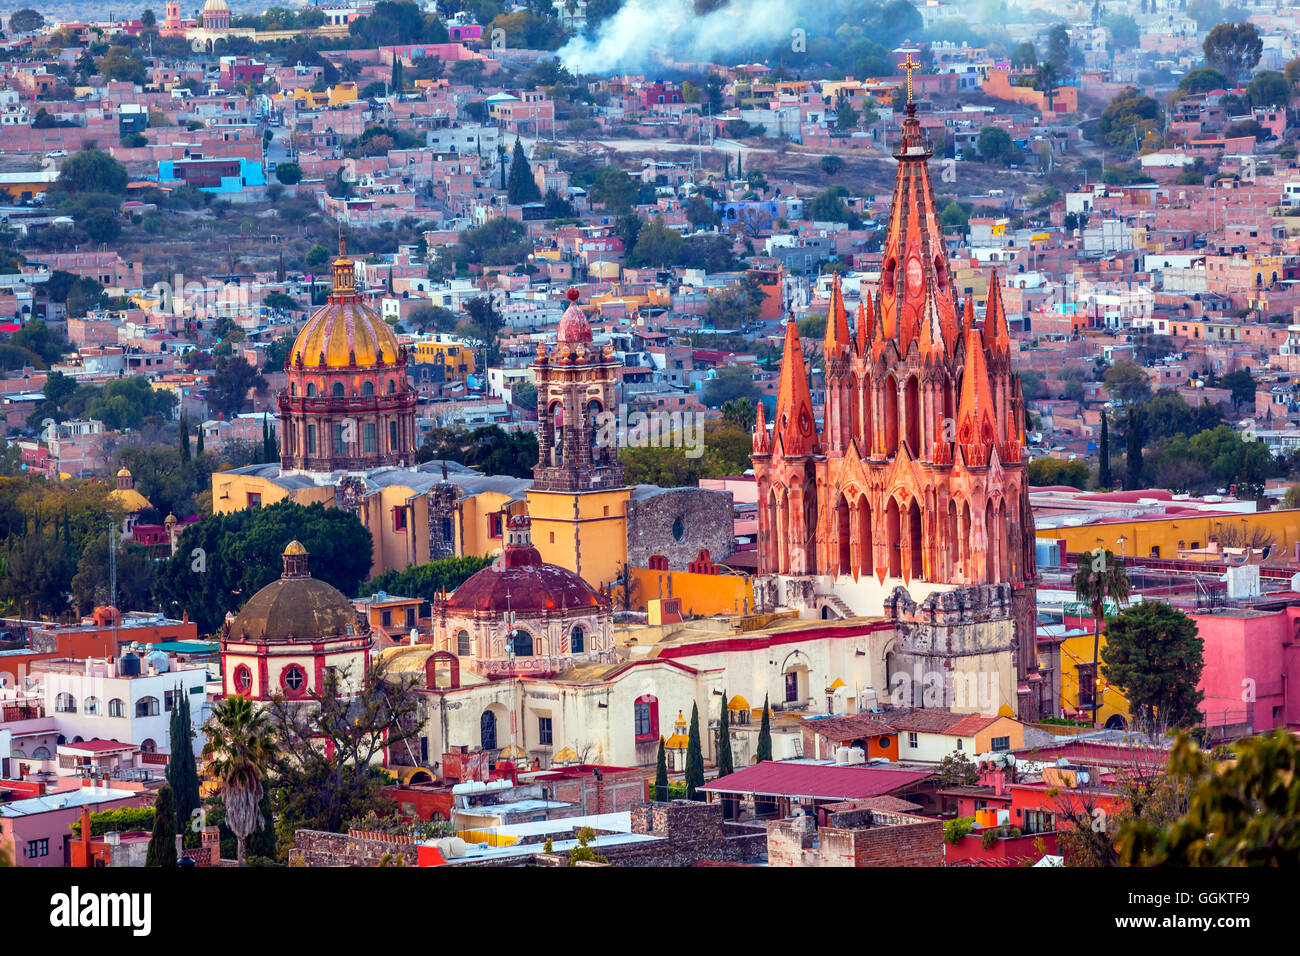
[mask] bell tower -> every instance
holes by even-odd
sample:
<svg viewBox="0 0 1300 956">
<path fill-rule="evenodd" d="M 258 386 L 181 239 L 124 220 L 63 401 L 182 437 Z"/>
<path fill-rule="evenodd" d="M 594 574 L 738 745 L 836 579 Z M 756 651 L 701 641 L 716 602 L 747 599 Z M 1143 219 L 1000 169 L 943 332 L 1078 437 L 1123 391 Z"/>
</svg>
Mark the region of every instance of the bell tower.
<svg viewBox="0 0 1300 956">
<path fill-rule="evenodd" d="M 623 468 L 618 457 L 618 361 L 611 346 L 595 347 L 590 323 L 578 305 L 578 290 L 568 291 L 569 305 L 561 320 L 553 348 L 540 345 L 533 367 L 537 391 L 539 459 L 533 470 L 534 482 L 527 494 L 532 542 L 544 561 L 576 572 L 595 588 L 611 583 L 627 557 L 626 509 L 633 490 L 625 486 Z"/>
<path fill-rule="evenodd" d="M 570 305 L 562 317 L 553 350 L 540 345 L 534 369 L 538 398 L 539 426 L 538 432 L 539 460 L 534 470 L 534 487 L 540 490 L 588 491 L 623 486 L 623 468 L 618 459 L 616 412 L 618 363 L 610 346 L 595 347 L 589 322 L 577 304 L 578 290 L 571 289 L 568 294 Z"/>
</svg>

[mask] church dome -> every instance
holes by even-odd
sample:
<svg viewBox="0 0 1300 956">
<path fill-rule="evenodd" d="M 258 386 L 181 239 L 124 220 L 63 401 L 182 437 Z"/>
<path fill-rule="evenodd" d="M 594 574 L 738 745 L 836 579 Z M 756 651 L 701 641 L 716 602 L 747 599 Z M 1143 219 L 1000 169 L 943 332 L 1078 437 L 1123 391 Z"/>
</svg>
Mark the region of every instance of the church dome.
<svg viewBox="0 0 1300 956">
<path fill-rule="evenodd" d="M 557 333 L 557 343 L 587 343 L 592 342 L 593 336 L 590 324 L 586 316 L 577 306 L 578 290 L 570 289 L 568 295 L 571 304 L 562 316 Z"/>
<path fill-rule="evenodd" d="M 307 550 L 295 540 L 284 551 L 285 570 L 282 576 L 260 590 L 243 606 L 230 625 L 229 634 L 231 640 L 279 642 L 295 641 L 308 643 L 323 638 L 356 634 L 360 632 L 358 614 L 348 599 L 330 584 L 311 578 L 307 565 Z"/>
<path fill-rule="evenodd" d="M 296 366 L 300 361 L 305 368 L 338 369 L 398 364 L 402 356 L 396 335 L 376 312 L 361 302 L 356 292 L 352 261 L 340 250 L 340 256 L 333 261 L 334 289 L 327 302 L 311 315 L 298 334 L 290 353 L 290 363 Z"/>
<path fill-rule="evenodd" d="M 528 518 L 516 515 L 509 520 L 507 542 L 501 558 L 494 564 L 477 572 L 461 584 L 446 601 L 445 607 L 452 612 L 527 612 L 569 611 L 601 607 L 600 595 L 579 575 L 562 567 L 544 563 L 538 551 L 531 543 Z"/>
<path fill-rule="evenodd" d="M 230 12 L 230 8 L 225 0 L 206 0 L 202 9 L 204 13 Z"/>
</svg>

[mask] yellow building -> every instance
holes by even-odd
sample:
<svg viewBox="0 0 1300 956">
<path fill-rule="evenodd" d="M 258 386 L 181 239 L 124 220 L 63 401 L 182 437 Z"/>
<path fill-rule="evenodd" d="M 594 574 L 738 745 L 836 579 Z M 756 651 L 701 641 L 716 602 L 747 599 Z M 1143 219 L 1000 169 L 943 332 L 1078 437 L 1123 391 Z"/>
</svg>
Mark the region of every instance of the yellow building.
<svg viewBox="0 0 1300 956">
<path fill-rule="evenodd" d="M 1195 554 L 1228 534 L 1237 537 L 1259 530 L 1271 535 L 1275 553 L 1294 553 L 1295 545 L 1300 539 L 1300 509 L 1243 514 L 1218 512 L 1169 518 L 1140 518 L 1127 521 L 1111 520 L 1077 526 L 1039 528 L 1036 533 L 1039 538 L 1066 541 L 1066 551 L 1077 553 L 1105 548 L 1122 557 L 1148 557 L 1152 558 L 1205 560 L 1205 553 Z"/>
<path fill-rule="evenodd" d="M 730 573 L 709 574 L 680 571 L 633 568 L 632 575 L 636 583 L 633 590 L 632 603 L 637 610 L 646 609 L 651 600 L 679 599 L 681 613 L 685 616 L 744 615 L 752 613 L 754 606 L 753 584 L 750 575 Z"/>
<path fill-rule="evenodd" d="M 570 492 L 531 489 L 527 492 L 528 512 L 532 520 L 533 543 L 545 562 L 572 570 L 597 587 L 610 584 L 627 558 L 627 536 L 626 505 L 631 496 L 632 488 L 623 487 L 602 491 Z"/>
<path fill-rule="evenodd" d="M 1119 688 L 1113 686 L 1097 672 L 1103 670 L 1106 639 L 1104 629 L 1097 644 L 1098 667 L 1094 670 L 1094 635 L 1090 633 L 1077 633 L 1073 631 L 1060 643 L 1060 692 L 1059 709 L 1066 714 L 1077 712 L 1078 719 L 1086 721 L 1091 718 L 1093 701 L 1092 692 L 1094 688 L 1098 696 L 1097 725 L 1105 727 L 1126 727 L 1129 721 L 1129 704 Z"/>
<path fill-rule="evenodd" d="M 441 333 L 431 334 L 414 339 L 413 348 L 416 363 L 443 367 L 443 381 L 453 381 L 464 382 L 475 373 L 475 358 L 473 350 L 465 345 L 460 338 Z"/>
<path fill-rule="evenodd" d="M 45 170 L 43 169 L 0 173 L 0 193 L 6 200 L 14 202 L 28 200 L 44 194 L 58 177 L 58 169 Z"/>
</svg>

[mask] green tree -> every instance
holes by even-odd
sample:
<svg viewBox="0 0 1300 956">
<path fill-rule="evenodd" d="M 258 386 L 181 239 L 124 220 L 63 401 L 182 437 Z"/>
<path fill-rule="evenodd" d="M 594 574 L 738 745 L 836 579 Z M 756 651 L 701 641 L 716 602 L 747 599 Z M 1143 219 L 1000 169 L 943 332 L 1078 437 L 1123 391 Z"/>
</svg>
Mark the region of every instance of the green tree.
<svg viewBox="0 0 1300 956">
<path fill-rule="evenodd" d="M 1109 490 L 1113 484 L 1111 474 L 1108 423 L 1108 413 L 1103 409 L 1101 416 L 1100 428 L 1099 451 L 1098 488 Z"/>
<path fill-rule="evenodd" d="M 686 757 L 685 779 L 686 789 L 686 799 L 692 801 L 696 800 L 698 790 L 705 784 L 704 767 L 699 724 L 698 705 L 693 703 L 688 735 L 688 743 Z"/>
<path fill-rule="evenodd" d="M 1004 165 L 1009 163 L 1015 152 L 1015 148 L 1007 131 L 1001 127 L 993 126 L 986 126 L 981 129 L 977 139 L 977 149 L 982 160 L 987 163 Z"/>
<path fill-rule="evenodd" d="M 1136 21 L 1132 16 L 1121 13 L 1114 13 L 1105 17 L 1102 22 L 1110 37 L 1110 46 L 1117 50 L 1125 50 L 1138 46 L 1140 39 L 1141 31 Z"/>
<path fill-rule="evenodd" d="M 176 850 L 176 818 L 173 805 L 171 786 L 165 784 L 159 788 L 155 801 L 153 829 L 147 849 L 145 867 L 174 867 L 178 865 Z"/>
<path fill-rule="evenodd" d="M 1186 812 L 1171 823 L 1160 826 L 1140 818 L 1122 824 L 1116 839 L 1119 863 L 1125 866 L 1249 866 L 1294 867 L 1300 863 L 1300 774 L 1300 749 L 1294 736 L 1279 728 L 1270 734 L 1243 739 L 1231 746 L 1237 760 L 1225 767 L 1199 750 L 1187 735 L 1181 735 L 1170 756 L 1168 774 L 1190 782 L 1191 792 Z"/>
<path fill-rule="evenodd" d="M 1129 405 L 1125 431 L 1126 445 L 1125 475 L 1124 486 L 1126 490 L 1135 490 L 1142 486 L 1143 466 L 1143 426 L 1139 411 L 1135 406 Z"/>
<path fill-rule="evenodd" d="M 768 694 L 765 694 L 756 751 L 756 762 L 772 761 L 772 743 L 769 712 L 770 713 Z"/>
<path fill-rule="evenodd" d="M 294 185 L 300 182 L 302 178 L 302 171 L 300 165 L 294 162 L 289 161 L 278 163 L 275 168 L 275 173 L 277 181 L 285 185 Z"/>
<path fill-rule="evenodd" d="M 143 29 L 147 31 L 155 29 L 157 22 L 156 15 L 151 8 L 146 8 L 141 15 L 141 25 Z"/>
<path fill-rule="evenodd" d="M 267 824 L 259 812 L 267 775 L 280 750 L 267 712 L 242 695 L 233 695 L 217 702 L 204 729 L 209 738 L 202 751 L 209 772 L 219 783 L 226 812 L 226 821 L 236 836 L 238 866 L 244 866 L 246 841 L 250 833 Z"/>
<path fill-rule="evenodd" d="M 1231 391 L 1234 410 L 1241 405 L 1254 404 L 1256 393 L 1256 382 L 1249 369 L 1239 369 L 1225 375 L 1219 380 L 1219 387 L 1228 389 Z"/>
<path fill-rule="evenodd" d="M 95 148 L 81 150 L 66 159 L 60 168 L 58 177 L 52 188 L 54 192 L 76 196 L 91 193 L 103 193 L 121 196 L 125 191 L 128 177 L 126 167 L 105 151 Z"/>
<path fill-rule="evenodd" d="M 705 405 L 711 408 L 719 408 L 730 402 L 747 400 L 755 405 L 761 396 L 761 391 L 754 382 L 751 368 L 746 365 L 729 365 L 716 370 L 714 377 L 708 380 L 700 398 Z"/>
<path fill-rule="evenodd" d="M 208 405 L 213 412 L 230 418 L 242 410 L 247 402 L 247 395 L 250 390 L 264 392 L 268 386 L 266 380 L 254 366 L 240 356 L 229 356 L 218 357 L 208 381 L 207 394 Z"/>
<path fill-rule="evenodd" d="M 1142 367 L 1131 361 L 1121 360 L 1114 363 L 1106 372 L 1103 380 L 1106 387 L 1113 397 L 1130 404 L 1140 402 L 1150 397 L 1150 381 Z"/>
<path fill-rule="evenodd" d="M 369 533 L 352 512 L 315 503 L 306 507 L 285 500 L 260 508 L 209 516 L 186 527 L 179 538 L 177 553 L 159 564 L 154 596 L 165 610 L 186 610 L 204 634 L 217 633 L 228 612 L 236 612 L 249 597 L 282 575 L 284 549 L 292 540 L 299 539 L 310 553 L 311 574 L 346 594 L 355 594 L 361 581 L 368 576 L 372 562 L 373 543 Z"/>
<path fill-rule="evenodd" d="M 655 798 L 657 802 L 669 802 L 669 781 L 666 760 L 664 736 L 660 735 L 657 755 L 655 785 Z"/>
<path fill-rule="evenodd" d="M 320 244 L 315 244 L 307 253 L 305 259 L 305 264 L 310 268 L 318 268 L 329 263 L 330 259 L 330 254 L 329 250 Z"/>
<path fill-rule="evenodd" d="M 580 862 L 609 863 L 608 859 L 600 855 L 589 845 L 596 841 L 595 831 L 590 827 L 582 827 L 578 834 L 576 846 L 569 850 L 567 866 L 575 866 Z"/>
<path fill-rule="evenodd" d="M 823 173 L 829 176 L 835 176 L 842 170 L 845 164 L 841 157 L 834 155 L 825 155 L 819 161 L 819 167 Z"/>
<path fill-rule="evenodd" d="M 493 563 L 493 559 L 488 557 L 458 556 L 434 561 L 401 569 L 391 569 L 362 584 L 359 593 L 363 597 L 381 592 L 432 601 L 442 593 L 454 591 L 458 586 L 474 574 Z"/>
<path fill-rule="evenodd" d="M 193 827 L 194 813 L 201 805 L 198 775 L 193 752 L 193 733 L 188 695 L 178 683 L 173 695 L 175 702 L 171 716 L 169 731 L 170 754 L 166 769 L 167 780 L 173 795 L 176 831 L 185 835 L 187 845 L 198 845 L 200 835 Z"/>
<path fill-rule="evenodd" d="M 513 148 L 507 185 L 507 199 L 512 204 L 519 204 L 535 202 L 541 199 L 541 193 L 533 177 L 530 165 L 523 149 L 521 140 L 517 137 Z"/>
<path fill-rule="evenodd" d="M 1177 85 L 1179 90 L 1189 94 L 1198 94 L 1207 93 L 1217 89 L 1225 89 L 1230 85 L 1227 77 L 1216 70 L 1208 68 L 1201 68 L 1187 72 Z"/>
<path fill-rule="evenodd" d="M 42 29 L 45 23 L 44 17 L 38 12 L 30 8 L 23 8 L 14 12 L 9 18 L 9 28 L 11 33 L 34 33 Z"/>
<path fill-rule="evenodd" d="M 310 706 L 276 696 L 266 708 L 281 755 L 275 765 L 273 803 L 277 811 L 277 828 L 282 856 L 292 846 L 298 828 L 340 832 L 348 821 L 374 811 L 383 815 L 391 812 L 391 801 L 383 794 L 384 778 L 375 765 L 387 747 L 403 754 L 422 730 L 414 677 L 390 672 L 382 659 L 374 659 L 354 681 L 355 694 L 336 671 L 328 671 L 319 687 L 310 693 Z"/>
<path fill-rule="evenodd" d="M 1045 59 L 1051 63 L 1059 75 L 1064 75 L 1068 69 L 1070 62 L 1071 39 L 1067 28 L 1064 23 L 1058 23 L 1049 30 L 1048 49 Z"/>
<path fill-rule="evenodd" d="M 1279 107 L 1284 108 L 1289 104 L 1291 93 L 1291 85 L 1282 73 L 1275 71 L 1260 71 L 1251 80 L 1247 88 L 1247 95 L 1251 105 L 1257 108 Z"/>
<path fill-rule="evenodd" d="M 1038 65 L 1038 55 L 1035 45 L 1031 42 L 1026 41 L 1019 44 L 1012 53 L 1011 61 L 1013 66 L 1018 69 L 1034 70 Z"/>
<path fill-rule="evenodd" d="M 639 229 L 635 245 L 628 258 L 629 264 L 635 266 L 650 266 L 664 268 L 678 263 L 684 241 L 680 233 L 666 226 L 657 215 Z"/>
<path fill-rule="evenodd" d="M 1126 603 L 1131 591 L 1124 564 L 1116 559 L 1111 551 L 1099 548 L 1093 552 L 1080 554 L 1071 583 L 1078 601 L 1085 603 L 1091 611 L 1094 619 L 1094 639 L 1093 672 L 1098 674 L 1099 660 L 1099 640 L 1108 600 L 1118 604 Z M 1096 724 L 1099 698 L 1094 687 L 1093 693 L 1092 722 Z"/>
<path fill-rule="evenodd" d="M 1209 32 L 1202 44 L 1206 62 L 1210 68 L 1218 70 L 1234 85 L 1244 75 L 1254 68 L 1261 58 L 1264 44 L 1254 24 L 1247 22 L 1236 23 L 1220 23 Z"/>
<path fill-rule="evenodd" d="M 1122 690 L 1138 726 L 1149 731 L 1159 727 L 1189 726 L 1199 721 L 1203 694 L 1198 688 L 1203 666 L 1203 644 L 1195 622 L 1182 612 L 1161 601 L 1145 601 L 1122 610 L 1107 621 L 1107 644 L 1103 653 L 1104 677 Z"/>
<path fill-rule="evenodd" d="M 942 758 L 937 769 L 941 785 L 946 788 L 971 786 L 979 782 L 979 768 L 963 752 L 953 751 Z"/>
</svg>

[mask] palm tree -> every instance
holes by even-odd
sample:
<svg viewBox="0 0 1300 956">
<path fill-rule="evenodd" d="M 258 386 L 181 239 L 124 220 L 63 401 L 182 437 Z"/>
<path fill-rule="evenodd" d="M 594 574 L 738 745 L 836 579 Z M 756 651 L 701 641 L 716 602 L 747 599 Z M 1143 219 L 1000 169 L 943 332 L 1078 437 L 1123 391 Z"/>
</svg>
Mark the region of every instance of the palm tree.
<svg viewBox="0 0 1300 956">
<path fill-rule="evenodd" d="M 279 749 L 272 732 L 269 716 L 248 697 L 236 695 L 220 700 L 204 728 L 209 738 L 202 752 L 209 773 L 220 781 L 227 824 L 236 835 L 238 864 L 244 867 L 246 838 L 254 831 L 267 824 L 259 812 L 267 770 Z"/>
<path fill-rule="evenodd" d="M 1092 552 L 1079 554 L 1077 569 L 1071 577 L 1077 600 L 1086 604 L 1090 609 L 1094 618 L 1094 643 L 1092 705 L 1092 724 L 1096 723 L 1099 704 L 1096 684 L 1099 673 L 1099 639 L 1101 624 L 1105 617 L 1105 607 L 1108 596 L 1118 603 L 1126 603 L 1131 591 L 1124 564 L 1116 559 L 1111 551 L 1099 548 Z"/>
</svg>

